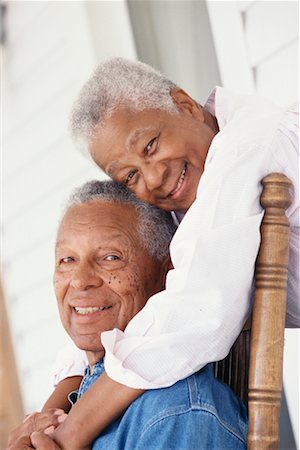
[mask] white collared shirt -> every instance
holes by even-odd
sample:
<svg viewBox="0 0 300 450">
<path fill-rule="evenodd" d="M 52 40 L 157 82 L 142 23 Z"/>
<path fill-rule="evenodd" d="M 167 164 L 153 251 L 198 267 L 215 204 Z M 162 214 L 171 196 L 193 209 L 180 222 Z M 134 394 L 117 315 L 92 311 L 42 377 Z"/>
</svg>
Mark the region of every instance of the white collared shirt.
<svg viewBox="0 0 300 450">
<path fill-rule="evenodd" d="M 287 326 L 300 326 L 299 282 L 299 115 L 293 110 L 285 111 L 256 96 L 239 96 L 217 87 L 210 96 L 205 107 L 216 116 L 220 130 L 213 140 L 208 153 L 204 171 L 197 190 L 197 198 L 182 220 L 169 248 L 174 268 L 168 274 L 165 290 L 151 297 L 143 309 L 130 322 L 124 332 L 116 329 L 102 333 L 101 339 L 106 351 L 105 368 L 108 375 L 120 383 L 136 388 L 148 389 L 166 387 L 192 374 L 208 363 L 225 357 L 242 328 L 249 313 L 254 266 L 260 240 L 260 227 L 262 212 L 259 202 L 261 190 L 260 180 L 270 172 L 281 172 L 286 174 L 294 184 L 293 201 L 287 212 L 291 225 L 291 235 L 287 311 Z"/>
</svg>

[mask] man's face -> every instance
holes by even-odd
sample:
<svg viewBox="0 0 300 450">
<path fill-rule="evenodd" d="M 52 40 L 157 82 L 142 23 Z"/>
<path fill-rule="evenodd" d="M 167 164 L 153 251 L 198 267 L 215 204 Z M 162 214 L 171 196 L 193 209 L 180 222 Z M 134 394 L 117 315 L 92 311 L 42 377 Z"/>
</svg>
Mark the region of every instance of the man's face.
<svg viewBox="0 0 300 450">
<path fill-rule="evenodd" d="M 127 205 L 94 202 L 94 203 L 72 206 L 67 212 L 59 228 L 56 247 L 54 285 L 61 319 L 64 327 L 72 339 L 79 348 L 92 352 L 103 352 L 99 336 L 101 332 L 115 328 L 123 330 L 134 315 L 143 307 L 150 296 L 163 289 L 163 285 L 166 265 L 153 259 L 144 248 L 136 229 L 137 223 L 137 216 L 135 210 Z"/>
<path fill-rule="evenodd" d="M 179 111 L 178 115 L 163 111 L 150 109 L 138 112 L 120 108 L 106 121 L 104 126 L 95 135 L 90 145 L 90 152 L 96 163 L 110 176 L 117 181 L 127 185 L 140 199 L 167 210 L 187 210 L 195 200 L 197 187 L 204 168 L 204 163 L 208 149 L 215 133 L 205 122 L 203 111 L 184 91 L 177 90 L 171 95 Z"/>
</svg>

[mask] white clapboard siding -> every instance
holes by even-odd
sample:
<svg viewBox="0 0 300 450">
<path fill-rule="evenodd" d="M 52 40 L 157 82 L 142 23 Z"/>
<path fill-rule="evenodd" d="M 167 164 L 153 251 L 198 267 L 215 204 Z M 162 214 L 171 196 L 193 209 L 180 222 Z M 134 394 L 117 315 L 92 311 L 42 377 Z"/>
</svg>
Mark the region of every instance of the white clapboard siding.
<svg viewBox="0 0 300 450">
<path fill-rule="evenodd" d="M 33 123 L 31 118 L 27 117 L 23 124 L 18 124 L 18 133 L 15 132 L 13 126 L 14 119 L 13 112 L 13 94 L 8 95 L 9 101 L 9 105 L 4 105 L 5 115 L 5 123 L 10 122 L 11 130 L 9 134 L 6 129 L 5 142 L 5 146 L 12 150 L 6 153 L 6 163 L 3 168 L 3 175 L 7 177 L 15 172 L 18 173 L 22 165 L 30 162 L 37 155 L 45 152 L 44 148 L 53 148 L 56 144 L 66 133 L 66 124 L 68 119 L 69 105 L 66 103 L 65 98 L 71 98 L 77 86 L 77 82 L 72 85 L 68 84 L 68 86 L 61 89 L 44 105 L 40 114 L 35 114 Z M 37 133 L 33 133 L 32 127 L 39 131 Z M 56 131 L 53 133 L 49 133 L 49 128 Z M 45 120 L 45 117 L 51 118 L 51 126 L 49 120 Z M 9 119 L 9 107 L 12 112 Z M 17 151 L 18 158 L 14 157 Z M 24 145 L 27 147 L 22 151 Z M 18 105 L 19 100 L 16 100 Z"/>
<path fill-rule="evenodd" d="M 75 151 L 67 136 L 63 136 L 51 147 L 45 146 L 45 151 L 21 166 L 19 171 L 9 176 L 6 182 L 6 189 L 8 190 L 10 201 L 4 204 L 4 216 L 8 221 L 11 216 L 15 217 L 18 212 L 24 210 L 24 199 L 26 199 L 26 203 L 30 205 L 38 200 L 41 201 L 46 194 L 72 176 L 72 173 L 77 173 L 91 165 L 79 152 Z M 35 191 L 35 200 L 30 194 Z M 17 184 L 21 190 L 15 188 Z"/>
<path fill-rule="evenodd" d="M 21 8 L 16 8 L 12 5 L 9 6 L 9 13 L 6 18 L 5 24 L 5 28 L 9 34 L 9 39 L 10 45 L 14 46 L 17 39 L 21 40 L 28 32 L 29 28 L 40 20 L 40 14 L 43 14 L 45 10 L 45 4 L 42 2 L 36 2 L 37 4 L 32 8 L 30 4 L 25 7 Z"/>
<path fill-rule="evenodd" d="M 73 188 L 90 179 L 104 179 L 104 174 L 74 148 L 69 136 L 68 123 L 71 106 L 82 84 L 88 77 L 99 60 L 114 55 L 134 57 L 135 53 L 129 20 L 125 2 L 97 2 L 98 19 L 90 17 L 92 6 L 84 2 L 66 2 L 7 2 L 6 28 L 7 40 L 4 49 L 3 92 L 3 199 L 1 228 L 3 233 L 2 272 L 10 323 L 16 351 L 17 363 L 26 412 L 40 408 L 51 390 L 51 371 L 57 351 L 69 340 L 59 320 L 52 284 L 55 235 L 63 204 Z M 101 30 L 103 50 L 98 45 L 96 53 L 91 24 Z M 125 39 L 110 39 L 115 33 L 116 25 Z"/>
<path fill-rule="evenodd" d="M 65 177 L 61 178 L 60 183 L 55 184 L 52 188 L 40 195 L 36 195 L 28 206 L 20 209 L 15 212 L 15 216 L 8 217 L 7 225 L 2 226 L 6 245 L 4 251 L 6 258 L 11 259 L 17 258 L 24 250 L 28 251 L 38 243 L 44 240 L 45 236 L 49 233 L 49 229 L 56 229 L 58 218 L 63 207 L 63 199 L 62 190 L 65 190 L 66 185 L 71 189 L 87 179 L 97 179 L 104 177 L 98 170 L 91 167 L 89 169 L 78 167 L 77 170 L 72 170 L 72 174 L 66 173 Z M 20 219 L 24 225 L 20 231 Z M 68 192 L 64 194 L 67 197 Z"/>
</svg>

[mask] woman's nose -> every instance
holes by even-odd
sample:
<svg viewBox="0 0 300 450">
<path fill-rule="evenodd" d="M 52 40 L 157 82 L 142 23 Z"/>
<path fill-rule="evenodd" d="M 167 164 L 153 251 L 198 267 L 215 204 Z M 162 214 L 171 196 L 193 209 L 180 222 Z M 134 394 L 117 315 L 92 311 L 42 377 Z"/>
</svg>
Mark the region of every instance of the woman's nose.
<svg viewBox="0 0 300 450">
<path fill-rule="evenodd" d="M 163 183 L 166 169 L 165 165 L 161 162 L 158 162 L 154 164 L 149 164 L 145 167 L 143 172 L 144 176 L 145 185 L 149 191 L 152 191 L 161 187 Z"/>
</svg>

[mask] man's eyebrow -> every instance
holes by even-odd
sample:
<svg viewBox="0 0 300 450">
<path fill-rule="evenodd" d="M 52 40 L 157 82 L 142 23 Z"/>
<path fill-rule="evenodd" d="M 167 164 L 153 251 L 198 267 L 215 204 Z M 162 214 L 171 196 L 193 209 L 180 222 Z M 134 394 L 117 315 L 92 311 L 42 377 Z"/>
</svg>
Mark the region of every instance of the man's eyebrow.
<svg viewBox="0 0 300 450">
<path fill-rule="evenodd" d="M 60 247 L 66 244 L 66 241 L 64 240 L 57 240 L 55 244 L 55 250 L 56 250 Z"/>
</svg>

